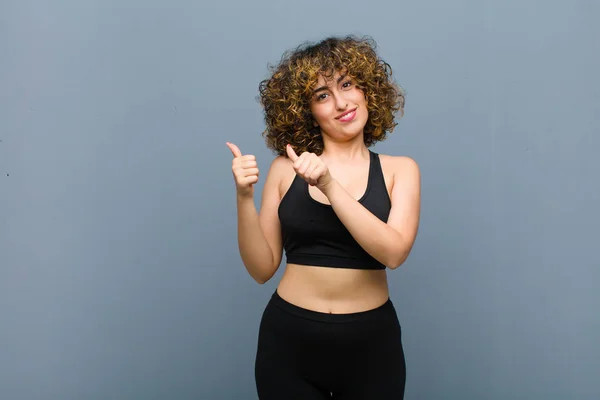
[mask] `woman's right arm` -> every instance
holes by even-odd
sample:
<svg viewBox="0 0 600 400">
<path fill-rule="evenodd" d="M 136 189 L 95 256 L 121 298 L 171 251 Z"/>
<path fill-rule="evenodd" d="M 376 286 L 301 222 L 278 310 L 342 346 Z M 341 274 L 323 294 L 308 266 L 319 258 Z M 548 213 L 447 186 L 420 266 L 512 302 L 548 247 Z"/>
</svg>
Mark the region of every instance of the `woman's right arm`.
<svg viewBox="0 0 600 400">
<path fill-rule="evenodd" d="M 248 272 L 254 280 L 261 284 L 267 282 L 276 272 L 281 262 L 282 256 L 282 243 L 280 226 L 277 212 L 280 200 L 279 186 L 282 173 L 281 163 L 285 162 L 283 157 L 276 158 L 271 165 L 265 183 L 261 202 L 260 213 L 256 209 L 254 201 L 254 185 L 258 180 L 258 170 L 254 156 L 243 155 L 235 145 L 227 143 L 234 156 L 232 168 L 236 184 L 238 227 L 238 245 L 241 258 Z"/>
</svg>

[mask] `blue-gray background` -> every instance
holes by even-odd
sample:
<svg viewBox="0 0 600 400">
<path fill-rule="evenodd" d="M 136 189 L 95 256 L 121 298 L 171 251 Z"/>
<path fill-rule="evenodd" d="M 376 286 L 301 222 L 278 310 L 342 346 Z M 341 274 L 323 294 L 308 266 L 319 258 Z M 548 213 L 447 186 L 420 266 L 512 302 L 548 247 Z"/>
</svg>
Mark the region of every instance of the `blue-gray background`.
<svg viewBox="0 0 600 400">
<path fill-rule="evenodd" d="M 600 96 L 600 5 L 592 1 L 474 0 L 301 2 L 262 0 L 245 2 L 94 0 L 48 1 L 2 0 L 0 12 L 0 399 L 255 399 L 253 365 L 259 318 L 282 273 L 261 287 L 245 271 L 237 253 L 235 197 L 226 140 L 257 156 L 264 177 L 272 157 L 261 137 L 263 118 L 256 99 L 258 83 L 285 49 L 332 34 L 371 34 L 407 93 L 406 114 L 389 140 L 376 146 L 376 152 L 414 156 L 422 168 L 422 223 L 413 253 L 404 266 L 390 273 L 391 292 L 403 326 L 408 370 L 406 399 L 600 399 L 600 256 L 597 249 L 600 221 Z"/>
</svg>

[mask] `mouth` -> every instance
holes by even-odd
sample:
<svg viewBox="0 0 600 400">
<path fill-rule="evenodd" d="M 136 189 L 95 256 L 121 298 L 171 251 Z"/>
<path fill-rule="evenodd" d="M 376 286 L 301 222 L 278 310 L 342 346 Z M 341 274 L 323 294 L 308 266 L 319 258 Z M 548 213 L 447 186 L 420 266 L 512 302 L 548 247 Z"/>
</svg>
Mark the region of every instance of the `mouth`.
<svg viewBox="0 0 600 400">
<path fill-rule="evenodd" d="M 356 108 L 353 109 L 348 111 L 334 118 L 342 122 L 347 122 L 351 121 L 355 118 L 356 114 Z"/>
</svg>

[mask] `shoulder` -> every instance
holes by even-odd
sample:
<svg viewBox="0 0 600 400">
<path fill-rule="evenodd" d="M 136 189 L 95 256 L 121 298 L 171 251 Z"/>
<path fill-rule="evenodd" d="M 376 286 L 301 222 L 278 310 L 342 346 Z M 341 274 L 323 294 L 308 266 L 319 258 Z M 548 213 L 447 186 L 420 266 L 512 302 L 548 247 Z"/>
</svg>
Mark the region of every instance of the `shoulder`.
<svg viewBox="0 0 600 400">
<path fill-rule="evenodd" d="M 283 176 L 287 175 L 291 171 L 293 171 L 293 164 L 290 159 L 286 156 L 281 156 L 281 155 L 274 158 L 270 164 L 269 173 L 276 176 Z"/>
<path fill-rule="evenodd" d="M 268 186 L 274 188 L 276 186 L 280 194 L 284 193 L 287 185 L 289 185 L 295 174 L 292 161 L 288 157 L 284 156 L 276 156 L 272 161 L 270 165 L 267 178 L 267 182 Z"/>
<path fill-rule="evenodd" d="M 390 193 L 392 204 L 401 209 L 407 209 L 407 207 L 418 210 L 420 200 L 421 182 L 419 166 L 415 160 L 406 156 L 395 156 L 381 155 L 380 158 L 383 169 L 386 169 L 392 173 L 391 193 Z"/>
<path fill-rule="evenodd" d="M 379 156 L 383 169 L 392 172 L 395 178 L 410 179 L 420 179 L 420 169 L 418 163 L 413 158 L 406 156 L 396 156 L 381 154 Z"/>
<path fill-rule="evenodd" d="M 271 163 L 271 166 L 275 168 L 284 168 L 287 166 L 291 167 L 292 162 L 291 161 L 288 157 L 283 155 L 279 155 L 274 158 Z"/>
<path fill-rule="evenodd" d="M 286 156 L 279 155 L 273 159 L 270 166 L 265 186 L 265 190 L 269 190 L 276 195 L 279 202 L 283 198 L 295 176 L 295 172 L 293 168 L 293 162 Z"/>
</svg>

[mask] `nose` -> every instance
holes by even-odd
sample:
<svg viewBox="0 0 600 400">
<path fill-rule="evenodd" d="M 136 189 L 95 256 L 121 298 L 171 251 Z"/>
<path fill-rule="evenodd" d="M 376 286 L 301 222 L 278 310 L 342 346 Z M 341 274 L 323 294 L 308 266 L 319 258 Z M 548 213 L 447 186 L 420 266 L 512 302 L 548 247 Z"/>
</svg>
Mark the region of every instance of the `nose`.
<svg viewBox="0 0 600 400">
<path fill-rule="evenodd" d="M 348 106 L 348 102 L 344 97 L 343 95 L 339 94 L 335 97 L 336 99 L 336 108 L 340 111 L 341 111 L 345 110 Z"/>
</svg>

